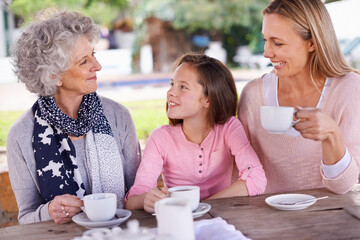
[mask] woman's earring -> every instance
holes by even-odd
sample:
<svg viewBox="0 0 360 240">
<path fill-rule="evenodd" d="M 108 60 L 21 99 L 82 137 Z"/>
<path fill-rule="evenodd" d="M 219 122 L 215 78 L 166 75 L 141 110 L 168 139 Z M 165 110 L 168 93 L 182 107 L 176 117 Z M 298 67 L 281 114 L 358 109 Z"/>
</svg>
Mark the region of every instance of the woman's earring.
<svg viewBox="0 0 360 240">
<path fill-rule="evenodd" d="M 56 85 L 59 87 L 63 85 L 61 84 L 63 84 L 61 79 L 59 79 L 56 83 Z M 51 79 L 55 79 L 55 75 L 54 78 Z M 53 75 L 52 74 L 52 76 L 53 76 Z"/>
</svg>

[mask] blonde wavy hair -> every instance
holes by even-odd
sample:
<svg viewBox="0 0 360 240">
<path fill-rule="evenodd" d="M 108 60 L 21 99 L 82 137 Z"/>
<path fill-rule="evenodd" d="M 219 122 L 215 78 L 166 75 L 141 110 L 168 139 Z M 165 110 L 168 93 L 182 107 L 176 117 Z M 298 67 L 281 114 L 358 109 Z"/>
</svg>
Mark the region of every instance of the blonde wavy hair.
<svg viewBox="0 0 360 240">
<path fill-rule="evenodd" d="M 296 32 L 305 40 L 313 39 L 312 40 L 316 49 L 310 56 L 310 70 L 311 78 L 320 79 L 324 77 L 339 77 L 351 72 L 360 73 L 359 71 L 351 67 L 345 60 L 339 46 L 330 16 L 324 4 L 321 0 L 273 0 L 263 11 L 263 15 L 270 14 L 278 14 L 289 20 L 294 27 Z"/>
</svg>

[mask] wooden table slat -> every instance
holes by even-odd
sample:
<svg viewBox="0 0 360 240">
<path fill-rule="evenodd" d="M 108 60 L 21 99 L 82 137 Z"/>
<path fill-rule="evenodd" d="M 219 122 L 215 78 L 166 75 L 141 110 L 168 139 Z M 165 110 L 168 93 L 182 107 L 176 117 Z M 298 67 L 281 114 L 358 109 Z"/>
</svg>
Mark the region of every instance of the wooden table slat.
<svg viewBox="0 0 360 240">
<path fill-rule="evenodd" d="M 265 203 L 265 199 L 271 195 L 263 195 L 252 197 L 238 197 L 208 200 L 204 201 L 211 205 L 211 211 L 204 216 L 194 220 L 209 219 L 216 217 L 221 217 L 229 223 L 233 225 L 246 236 L 253 239 L 318 239 L 316 240 L 360 239 L 360 192 L 352 191 L 343 195 L 337 195 L 324 188 L 300 191 L 295 192 L 300 193 L 309 194 L 318 197 L 327 195 L 329 198 L 317 202 L 313 205 L 306 209 L 294 211 L 284 211 L 278 210 L 269 206 Z M 58 225 L 50 221 L 47 222 L 37 223 L 26 225 L 9 227 L 0 229 L 0 240 L 49 239 L 63 239 L 70 240 L 77 236 L 81 236 L 87 229 L 72 222 L 67 224 Z M 128 220 L 135 219 L 139 220 L 141 226 L 153 228 L 156 227 L 156 217 L 141 210 L 132 211 L 132 215 Z M 120 225 L 121 229 L 126 227 L 126 221 Z"/>
</svg>

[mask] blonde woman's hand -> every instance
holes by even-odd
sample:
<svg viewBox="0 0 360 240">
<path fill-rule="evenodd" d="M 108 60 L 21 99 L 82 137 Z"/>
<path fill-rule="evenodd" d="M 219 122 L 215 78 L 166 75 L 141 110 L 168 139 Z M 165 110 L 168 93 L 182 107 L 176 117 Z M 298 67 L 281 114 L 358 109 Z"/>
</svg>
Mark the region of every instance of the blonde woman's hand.
<svg viewBox="0 0 360 240">
<path fill-rule="evenodd" d="M 311 139 L 317 141 L 322 141 L 329 140 L 341 132 L 337 123 L 333 119 L 322 110 L 318 108 L 308 107 L 297 107 L 298 111 L 294 116 L 302 121 L 295 124 L 294 127 L 297 131 L 299 131 L 304 138 Z"/>
<path fill-rule="evenodd" d="M 144 210 L 147 212 L 153 213 L 155 211 L 154 206 L 156 201 L 163 199 L 168 197 L 168 194 L 169 192 L 167 187 L 157 188 L 159 187 L 155 187 L 149 191 L 146 195 L 144 201 Z"/>
<path fill-rule="evenodd" d="M 80 207 L 83 206 L 83 201 L 78 197 L 73 195 L 67 194 L 63 194 L 65 195 L 61 195 L 57 196 L 52 200 L 48 206 L 48 210 L 51 217 L 54 221 L 55 223 L 60 224 L 70 222 L 72 217 L 81 211 Z"/>
<path fill-rule="evenodd" d="M 322 159 L 324 164 L 328 165 L 332 165 L 338 162 L 344 155 L 346 151 L 345 145 L 342 136 L 341 131 L 339 127 L 335 121 L 328 115 L 320 109 L 314 108 L 309 108 L 297 107 L 298 111 L 295 116 L 301 120 L 301 121 L 295 124 L 294 128 L 299 131 L 304 138 L 311 139 L 317 141 L 321 141 L 322 153 Z"/>
</svg>

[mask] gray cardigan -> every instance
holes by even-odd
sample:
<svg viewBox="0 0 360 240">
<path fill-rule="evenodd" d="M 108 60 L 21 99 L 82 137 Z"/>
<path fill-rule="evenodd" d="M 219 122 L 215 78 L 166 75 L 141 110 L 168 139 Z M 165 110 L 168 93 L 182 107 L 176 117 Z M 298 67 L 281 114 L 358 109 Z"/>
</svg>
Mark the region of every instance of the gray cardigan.
<svg viewBox="0 0 360 240">
<path fill-rule="evenodd" d="M 26 112 L 13 124 L 8 133 L 7 140 L 7 155 L 9 174 L 13 191 L 14 191 L 19 210 L 19 214 L 18 219 L 20 224 L 26 224 L 36 222 L 51 220 L 48 210 L 48 203 L 42 205 L 36 173 L 36 167 L 32 143 L 34 120 L 34 116 L 31 109 Z M 116 142 L 124 160 L 124 164 L 126 191 L 128 191 L 133 184 L 140 161 L 141 157 L 140 145 L 137 137 L 134 123 L 128 110 L 123 106 L 105 97 L 101 97 L 105 115 L 111 126 Z"/>
</svg>

